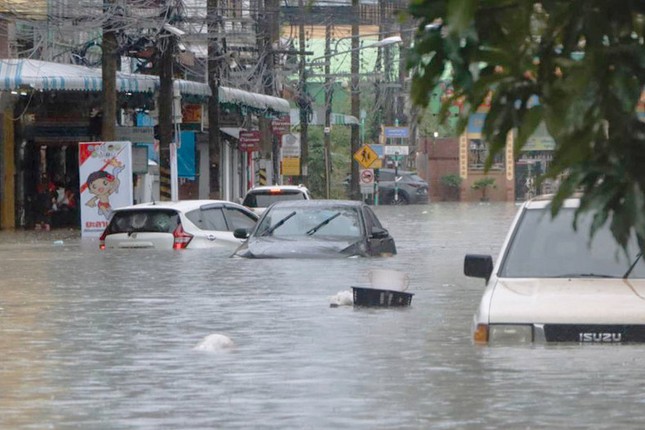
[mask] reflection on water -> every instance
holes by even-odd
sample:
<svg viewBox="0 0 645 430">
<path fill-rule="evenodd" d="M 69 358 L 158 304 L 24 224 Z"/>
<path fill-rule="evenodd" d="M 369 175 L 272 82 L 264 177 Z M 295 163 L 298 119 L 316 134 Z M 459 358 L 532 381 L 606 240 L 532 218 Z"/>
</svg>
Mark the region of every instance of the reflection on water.
<svg viewBox="0 0 645 430">
<path fill-rule="evenodd" d="M 135 250 L 99 252 L 96 241 L 80 239 L 74 231 L 0 233 L 0 428 L 353 428 L 376 429 L 475 428 L 581 428 L 638 427 L 644 416 L 641 406 L 645 400 L 639 382 L 643 377 L 642 347 L 580 346 L 501 348 L 473 347 L 469 337 L 470 321 L 483 289 L 482 282 L 462 276 L 463 255 L 467 252 L 496 254 L 516 209 L 515 205 L 433 204 L 426 206 L 376 207 L 378 215 L 397 241 L 398 255 L 387 259 L 315 260 L 258 260 L 222 259 L 206 251 L 154 252 Z M 379 268 L 407 271 L 414 296 L 411 308 L 379 310 L 329 306 L 330 295 L 368 283 L 367 272 Z M 218 332 L 231 338 L 235 347 L 222 351 L 204 352 L 193 348 L 207 336 Z"/>
</svg>

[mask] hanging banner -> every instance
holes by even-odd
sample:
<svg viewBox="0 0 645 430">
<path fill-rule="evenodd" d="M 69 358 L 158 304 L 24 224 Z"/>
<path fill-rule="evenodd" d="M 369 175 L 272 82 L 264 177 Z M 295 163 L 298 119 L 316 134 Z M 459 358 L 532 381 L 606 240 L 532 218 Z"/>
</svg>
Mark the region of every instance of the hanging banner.
<svg viewBox="0 0 645 430">
<path fill-rule="evenodd" d="M 117 141 L 113 142 L 79 142 L 79 164 L 81 215 L 81 233 L 83 237 L 99 237 L 107 225 L 113 209 L 133 204 L 132 164 L 131 143 L 126 141 Z"/>
</svg>

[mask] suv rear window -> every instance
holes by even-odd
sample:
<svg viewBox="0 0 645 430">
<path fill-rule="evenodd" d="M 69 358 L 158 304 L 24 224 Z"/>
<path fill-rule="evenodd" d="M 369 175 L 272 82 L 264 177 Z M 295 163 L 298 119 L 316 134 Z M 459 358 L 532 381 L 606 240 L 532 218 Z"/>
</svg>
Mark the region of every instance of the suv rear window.
<svg viewBox="0 0 645 430">
<path fill-rule="evenodd" d="M 293 200 L 305 200 L 306 198 L 304 192 L 297 190 L 284 190 L 276 191 L 265 190 L 261 191 L 254 191 L 247 194 L 242 204 L 245 206 L 253 208 L 261 207 L 262 208 L 270 206 L 273 203 L 278 201 Z"/>
<path fill-rule="evenodd" d="M 108 227 L 108 234 L 120 233 L 143 232 L 155 232 L 172 233 L 179 222 L 179 216 L 177 212 L 169 209 L 159 209 L 155 210 L 145 209 L 140 210 L 115 211 Z"/>
</svg>

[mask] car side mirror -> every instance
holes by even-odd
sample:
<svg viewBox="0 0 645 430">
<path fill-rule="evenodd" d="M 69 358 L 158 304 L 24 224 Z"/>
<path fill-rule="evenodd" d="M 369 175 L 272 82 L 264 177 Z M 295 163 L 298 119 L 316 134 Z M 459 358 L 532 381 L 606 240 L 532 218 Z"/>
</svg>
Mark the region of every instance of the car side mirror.
<svg viewBox="0 0 645 430">
<path fill-rule="evenodd" d="M 373 227 L 371 237 L 375 239 L 382 239 L 386 238 L 390 235 L 389 234 L 388 230 L 381 228 L 377 227 Z"/>
<path fill-rule="evenodd" d="M 242 239 L 246 239 L 249 237 L 250 233 L 249 229 L 245 228 L 239 228 L 235 229 L 233 234 L 235 238 Z"/>
<path fill-rule="evenodd" d="M 466 276 L 473 277 L 482 278 L 488 281 L 493 271 L 493 261 L 490 255 L 469 254 L 465 256 L 464 265 L 464 273 Z"/>
</svg>

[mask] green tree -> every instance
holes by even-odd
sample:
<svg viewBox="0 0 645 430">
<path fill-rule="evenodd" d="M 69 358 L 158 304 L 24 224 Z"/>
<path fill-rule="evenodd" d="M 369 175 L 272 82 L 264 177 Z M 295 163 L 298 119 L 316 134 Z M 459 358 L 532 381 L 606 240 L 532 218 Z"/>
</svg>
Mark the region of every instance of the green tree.
<svg viewBox="0 0 645 430">
<path fill-rule="evenodd" d="M 476 190 L 478 190 L 481 192 L 481 196 L 480 201 L 488 201 L 487 191 L 489 187 L 495 188 L 495 179 L 490 177 L 485 177 L 474 182 L 474 183 L 471 187 Z"/>
<path fill-rule="evenodd" d="M 419 106 L 427 106 L 431 93 L 447 70 L 452 70 L 453 100 L 463 101 L 458 130 L 464 130 L 469 115 L 492 93 L 491 106 L 483 128 L 484 137 L 492 145 L 486 166 L 490 167 L 494 156 L 503 151 L 507 134 L 514 130 L 517 134 L 515 153 L 519 151 L 539 124 L 543 121 L 556 142 L 553 160 L 545 178 L 565 177 L 555 197 L 551 212 L 556 215 L 565 198 L 579 189 L 582 193 L 580 212 L 589 210 L 595 213 L 591 233 L 611 219 L 611 229 L 618 242 L 624 246 L 632 228 L 640 238 L 645 238 L 645 122 L 638 121 L 637 108 L 645 83 L 644 2 L 635 0 L 546 0 L 541 2 L 528 0 L 412 0 L 409 10 L 419 23 L 414 45 L 408 57 L 413 79 L 411 95 Z"/>
</svg>

